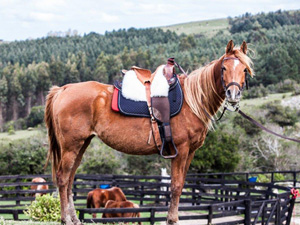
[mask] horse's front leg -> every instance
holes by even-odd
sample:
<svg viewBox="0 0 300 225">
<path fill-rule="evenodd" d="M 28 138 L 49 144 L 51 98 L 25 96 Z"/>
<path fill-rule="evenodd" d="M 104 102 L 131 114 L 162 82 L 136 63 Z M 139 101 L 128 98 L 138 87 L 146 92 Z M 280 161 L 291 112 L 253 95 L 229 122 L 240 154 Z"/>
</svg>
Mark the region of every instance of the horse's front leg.
<svg viewBox="0 0 300 225">
<path fill-rule="evenodd" d="M 173 225 L 178 224 L 178 212 L 179 200 L 181 195 L 185 180 L 185 173 L 186 163 L 189 151 L 189 150 L 188 146 L 178 146 L 178 152 L 179 152 L 176 158 L 172 159 L 171 172 L 171 200 L 167 218 L 167 225 Z"/>
</svg>

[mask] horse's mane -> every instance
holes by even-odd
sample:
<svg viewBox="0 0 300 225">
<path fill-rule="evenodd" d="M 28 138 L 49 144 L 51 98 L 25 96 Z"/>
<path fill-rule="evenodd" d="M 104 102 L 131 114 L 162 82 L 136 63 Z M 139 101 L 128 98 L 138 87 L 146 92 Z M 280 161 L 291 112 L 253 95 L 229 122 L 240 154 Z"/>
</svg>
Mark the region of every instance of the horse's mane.
<svg viewBox="0 0 300 225">
<path fill-rule="evenodd" d="M 214 60 L 209 64 L 203 67 L 192 72 L 184 81 L 185 99 L 187 103 L 193 112 L 205 125 L 209 129 L 213 129 L 211 121 L 206 114 L 204 110 L 208 113 L 210 118 L 212 118 L 218 110 L 224 100 L 218 93 L 215 81 L 214 72 L 216 64 L 224 59 L 225 55 L 224 55 L 218 60 Z M 254 74 L 252 67 L 253 64 L 251 59 L 245 54 L 236 48 L 232 52 L 246 67 L 250 75 L 253 76 Z"/>
</svg>

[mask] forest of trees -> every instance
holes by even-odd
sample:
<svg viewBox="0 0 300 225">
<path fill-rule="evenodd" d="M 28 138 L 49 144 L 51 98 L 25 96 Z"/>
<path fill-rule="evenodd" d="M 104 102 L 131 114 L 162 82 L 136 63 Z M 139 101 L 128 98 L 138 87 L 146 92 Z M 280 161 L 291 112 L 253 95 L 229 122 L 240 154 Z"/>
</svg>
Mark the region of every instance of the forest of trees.
<svg viewBox="0 0 300 225">
<path fill-rule="evenodd" d="M 251 80 L 251 85 L 264 85 L 275 84 L 286 79 L 300 81 L 299 71 L 300 53 L 300 30 L 299 21 L 300 15 L 299 11 L 291 12 L 283 12 L 279 11 L 275 13 L 261 14 L 253 16 L 247 13 L 234 19 L 230 18 L 231 34 L 226 36 L 221 30 L 215 37 L 177 35 L 171 31 L 164 32 L 160 29 L 151 28 L 147 29 L 139 29 L 131 28 L 127 30 L 123 29 L 111 32 L 107 32 L 103 35 L 91 33 L 82 37 L 78 36 L 62 37 L 48 37 L 35 40 L 17 41 L 0 45 L 0 130 L 3 130 L 4 123 L 11 120 L 15 121 L 28 116 L 33 106 L 45 104 L 45 96 L 50 86 L 90 80 L 94 80 L 106 83 L 111 83 L 120 76 L 119 70 L 123 68 L 127 69 L 134 65 L 154 70 L 157 66 L 165 62 L 168 57 L 174 57 L 187 70 L 191 71 L 221 56 L 228 40 L 233 39 L 237 44 L 245 40 L 250 43 L 249 47 L 253 49 L 255 54 L 254 58 L 256 78 Z M 264 25 L 270 23 L 274 26 Z"/>
</svg>

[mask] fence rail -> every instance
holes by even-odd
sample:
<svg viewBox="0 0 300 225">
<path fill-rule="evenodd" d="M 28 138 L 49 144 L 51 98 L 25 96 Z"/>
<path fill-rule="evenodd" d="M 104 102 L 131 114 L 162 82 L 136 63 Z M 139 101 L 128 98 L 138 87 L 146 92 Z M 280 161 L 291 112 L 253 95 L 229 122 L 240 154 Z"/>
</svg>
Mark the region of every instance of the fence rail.
<svg viewBox="0 0 300 225">
<path fill-rule="evenodd" d="M 184 220 L 197 219 L 207 221 L 208 224 L 217 219 L 223 217 L 229 218 L 227 224 L 254 224 L 258 223 L 289 224 L 295 202 L 290 195 L 290 187 L 281 186 L 284 184 L 287 186 L 300 184 L 298 179 L 300 171 L 277 171 L 279 172 L 259 173 L 238 173 L 222 174 L 218 173 L 210 174 L 188 174 L 180 201 L 183 206 L 179 208 L 180 212 L 193 211 L 193 215 L 181 215 L 179 219 Z M 90 175 L 80 174 L 76 175 L 73 187 L 75 205 L 79 213 L 80 220 L 87 222 L 142 222 L 149 222 L 153 224 L 158 221 L 164 221 L 166 217 L 163 217 L 158 213 L 167 212 L 170 199 L 170 183 L 161 181 L 168 181 L 170 177 L 152 176 L 103 175 Z M 100 186 L 102 184 L 121 187 L 128 200 L 139 201 L 140 209 L 121 209 L 122 212 L 128 210 L 132 212 L 147 212 L 150 216 L 139 218 L 106 218 L 90 219 L 85 216 L 92 213 L 115 212 L 119 210 L 113 209 L 88 209 L 84 208 L 86 196 L 89 191 Z M 16 206 L 20 207 L 24 206 L 25 202 L 34 200 L 33 194 L 38 192 L 49 193 L 57 191 L 51 182 L 47 182 L 50 189 L 42 191 L 36 191 L 30 190 L 30 186 L 38 184 L 29 181 L 38 175 L 33 175 L 24 176 L 17 175 L 15 176 L 0 176 L 0 210 L 0 214 L 11 214 L 14 220 L 19 220 L 19 215 L 24 213 L 22 209 L 15 209 Z M 257 183 L 249 182 L 249 177 L 259 174 L 267 174 L 274 183 Z M 285 180 L 275 180 L 275 173 L 285 174 L 289 177 Z M 50 175 L 39 175 L 47 180 L 51 179 Z M 2 204 L 2 202 L 10 201 L 10 204 Z M 279 181 L 281 185 L 276 185 Z M 291 176 L 296 179 L 290 179 Z M 233 220 L 233 216 L 237 217 Z"/>
</svg>

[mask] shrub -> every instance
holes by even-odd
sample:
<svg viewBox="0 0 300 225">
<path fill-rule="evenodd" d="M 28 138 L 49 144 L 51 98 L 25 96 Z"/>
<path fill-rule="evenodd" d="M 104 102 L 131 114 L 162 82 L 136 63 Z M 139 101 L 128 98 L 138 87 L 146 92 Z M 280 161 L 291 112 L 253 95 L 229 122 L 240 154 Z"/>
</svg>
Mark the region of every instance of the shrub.
<svg viewBox="0 0 300 225">
<path fill-rule="evenodd" d="M 60 206 L 60 202 L 59 198 L 55 198 L 51 195 L 49 194 L 45 194 L 47 195 L 38 196 L 37 195 L 36 200 L 31 203 L 24 212 L 27 216 L 28 215 L 31 219 L 43 222 L 60 221 L 60 210 L 61 210 Z"/>
<path fill-rule="evenodd" d="M 17 140 L 11 142 L 5 143 L 0 143 L 0 175 L 14 175 L 19 174 L 23 175 L 28 174 L 40 174 L 45 173 L 44 168 L 45 163 L 47 155 L 47 146 L 45 146 L 46 141 L 46 137 L 42 136 L 43 135 L 39 135 L 29 139 L 25 139 Z M 48 167 L 48 168 L 50 172 L 50 168 Z"/>
<path fill-rule="evenodd" d="M 78 169 L 78 173 L 97 174 L 122 174 L 123 169 L 124 165 L 124 160 L 121 159 L 120 153 L 112 149 L 103 143 L 97 140 L 93 140 L 83 157 L 80 167 Z"/>
<path fill-rule="evenodd" d="M 283 174 L 278 173 L 274 173 L 274 181 L 281 181 L 285 180 L 285 178 Z"/>
<path fill-rule="evenodd" d="M 36 107 L 32 107 L 31 111 L 27 118 L 27 126 L 30 127 L 34 127 L 38 125 L 43 123 L 44 119 L 44 106 L 34 106 Z"/>
<path fill-rule="evenodd" d="M 9 121 L 5 123 L 3 127 L 3 131 L 5 132 L 9 132 L 11 130 L 15 130 L 15 122 L 13 121 Z"/>
<path fill-rule="evenodd" d="M 278 100 L 273 102 L 269 103 L 262 107 L 263 108 L 268 109 L 269 111 L 266 115 L 267 119 L 268 118 L 275 123 L 276 123 L 281 126 L 294 126 L 298 119 L 297 116 L 296 110 L 289 107 L 283 107 Z"/>
<path fill-rule="evenodd" d="M 239 126 L 245 130 L 246 134 L 251 135 L 251 136 L 259 134 L 262 131 L 261 128 L 258 127 L 253 124 L 248 120 L 244 118 L 239 115 L 238 115 L 234 117 L 233 123 L 234 127 Z M 260 123 L 264 123 L 263 119 L 260 116 L 259 121 Z"/>
<path fill-rule="evenodd" d="M 264 183 L 270 183 L 270 179 L 266 177 L 268 176 L 261 174 L 259 174 L 258 177 L 257 182 Z"/>
<path fill-rule="evenodd" d="M 201 148 L 196 151 L 194 158 L 191 164 L 191 169 L 197 170 L 199 172 L 206 172 L 210 171 L 215 172 L 232 172 L 237 166 L 240 159 L 238 152 L 238 145 L 239 143 L 238 138 L 234 137 L 234 136 L 224 132 L 219 128 L 214 132 L 208 133 L 207 137 L 204 144 Z"/>
<path fill-rule="evenodd" d="M 256 98 L 263 97 L 267 96 L 269 92 L 267 88 L 265 88 L 261 83 L 260 86 L 256 87 L 253 87 L 248 90 L 245 90 L 243 93 L 243 98 L 245 99 Z"/>
</svg>

